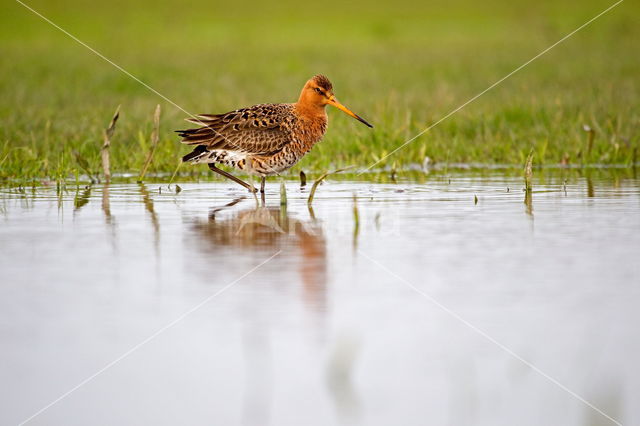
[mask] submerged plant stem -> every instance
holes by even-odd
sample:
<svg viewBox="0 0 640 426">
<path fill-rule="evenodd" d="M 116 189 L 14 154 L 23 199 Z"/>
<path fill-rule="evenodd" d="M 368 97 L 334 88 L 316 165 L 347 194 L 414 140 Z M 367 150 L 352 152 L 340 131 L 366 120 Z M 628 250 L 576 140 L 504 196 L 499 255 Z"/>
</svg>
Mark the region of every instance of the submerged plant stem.
<svg viewBox="0 0 640 426">
<path fill-rule="evenodd" d="M 318 186 L 327 176 L 345 171 L 353 168 L 355 166 L 351 166 L 344 168 L 335 170 L 330 172 L 326 171 L 316 180 L 312 186 L 308 200 L 308 204 L 311 205 L 313 202 L 314 196 Z"/>
</svg>

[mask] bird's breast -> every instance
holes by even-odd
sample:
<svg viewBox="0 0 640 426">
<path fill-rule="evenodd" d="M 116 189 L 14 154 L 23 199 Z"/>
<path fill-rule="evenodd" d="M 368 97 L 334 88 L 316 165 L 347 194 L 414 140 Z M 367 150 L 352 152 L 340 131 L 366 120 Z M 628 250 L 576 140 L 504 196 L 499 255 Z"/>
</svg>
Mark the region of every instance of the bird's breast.
<svg viewBox="0 0 640 426">
<path fill-rule="evenodd" d="M 299 121 L 297 138 L 305 147 L 307 151 L 312 148 L 314 144 L 320 141 L 326 132 L 328 121 L 326 116 L 320 116 L 309 119 L 309 118 Z"/>
</svg>

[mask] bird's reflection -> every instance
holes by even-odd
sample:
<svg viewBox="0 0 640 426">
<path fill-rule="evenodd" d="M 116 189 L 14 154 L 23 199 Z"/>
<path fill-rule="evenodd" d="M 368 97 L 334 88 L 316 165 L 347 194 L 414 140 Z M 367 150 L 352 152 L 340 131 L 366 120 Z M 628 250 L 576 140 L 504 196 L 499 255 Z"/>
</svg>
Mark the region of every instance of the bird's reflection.
<svg viewBox="0 0 640 426">
<path fill-rule="evenodd" d="M 265 205 L 237 208 L 246 198 L 238 198 L 223 206 L 212 208 L 208 220 L 195 223 L 195 230 L 199 240 L 204 243 L 206 250 L 217 251 L 235 249 L 245 253 L 257 250 L 266 250 L 270 252 L 282 250 L 282 254 L 278 256 L 279 260 L 295 266 L 299 274 L 306 304 L 323 310 L 326 303 L 326 278 L 327 262 L 326 241 L 319 222 L 313 219 L 305 220 L 294 217 L 283 207 L 269 207 Z M 251 198 L 245 200 L 251 202 Z"/>
<path fill-rule="evenodd" d="M 269 265 L 279 274 L 272 281 L 282 285 L 283 276 L 291 276 L 288 270 L 292 270 L 294 277 L 298 276 L 299 280 L 284 280 L 287 286 L 293 290 L 292 294 L 301 295 L 300 302 L 311 315 L 312 335 L 325 332 L 324 320 L 327 296 L 327 254 L 326 241 L 320 224 L 317 220 L 297 218 L 286 206 L 268 207 L 263 204 L 256 206 L 252 198 L 244 197 L 211 209 L 208 218 L 196 222 L 193 229 L 200 248 L 216 256 L 238 259 L 244 256 L 252 262 L 256 251 L 268 253 L 281 252 Z M 255 304 L 251 303 L 243 315 L 245 367 L 247 373 L 243 403 L 243 424 L 269 424 L 273 400 L 274 372 L 271 342 L 270 311 L 257 309 Z"/>
</svg>

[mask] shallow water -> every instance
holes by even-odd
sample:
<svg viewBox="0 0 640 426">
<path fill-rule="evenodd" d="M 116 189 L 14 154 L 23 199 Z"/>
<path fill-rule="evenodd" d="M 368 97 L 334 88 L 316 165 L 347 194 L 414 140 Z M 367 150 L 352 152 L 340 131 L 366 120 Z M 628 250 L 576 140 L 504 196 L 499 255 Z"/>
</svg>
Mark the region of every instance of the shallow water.
<svg viewBox="0 0 640 426">
<path fill-rule="evenodd" d="M 535 182 L 533 195 L 525 204 L 521 180 L 499 175 L 478 177 L 461 174 L 422 183 L 379 184 L 329 181 L 318 189 L 313 211 L 307 208 L 308 191 L 289 181 L 287 209 L 281 209 L 278 183 L 268 186 L 266 208 L 230 183 L 184 183 L 179 194 L 158 185 L 93 186 L 57 195 L 54 188 L 0 190 L 0 340 L 0 423 L 87 425 L 141 424 L 300 425 L 358 424 L 367 425 L 464 425 L 616 424 L 608 416 L 624 424 L 640 424 L 639 314 L 640 181 L 632 179 Z"/>
</svg>

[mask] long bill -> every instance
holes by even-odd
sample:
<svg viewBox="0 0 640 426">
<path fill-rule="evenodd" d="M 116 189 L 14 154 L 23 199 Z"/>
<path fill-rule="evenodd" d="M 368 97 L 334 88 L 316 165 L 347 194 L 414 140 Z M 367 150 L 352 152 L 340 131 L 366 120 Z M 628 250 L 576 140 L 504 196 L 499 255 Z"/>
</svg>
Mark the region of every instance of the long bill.
<svg viewBox="0 0 640 426">
<path fill-rule="evenodd" d="M 331 98 L 329 98 L 328 104 L 329 104 L 335 107 L 354 118 L 371 128 L 373 128 L 373 126 L 365 120 L 350 110 L 338 101 L 335 96 L 331 96 Z"/>
</svg>

